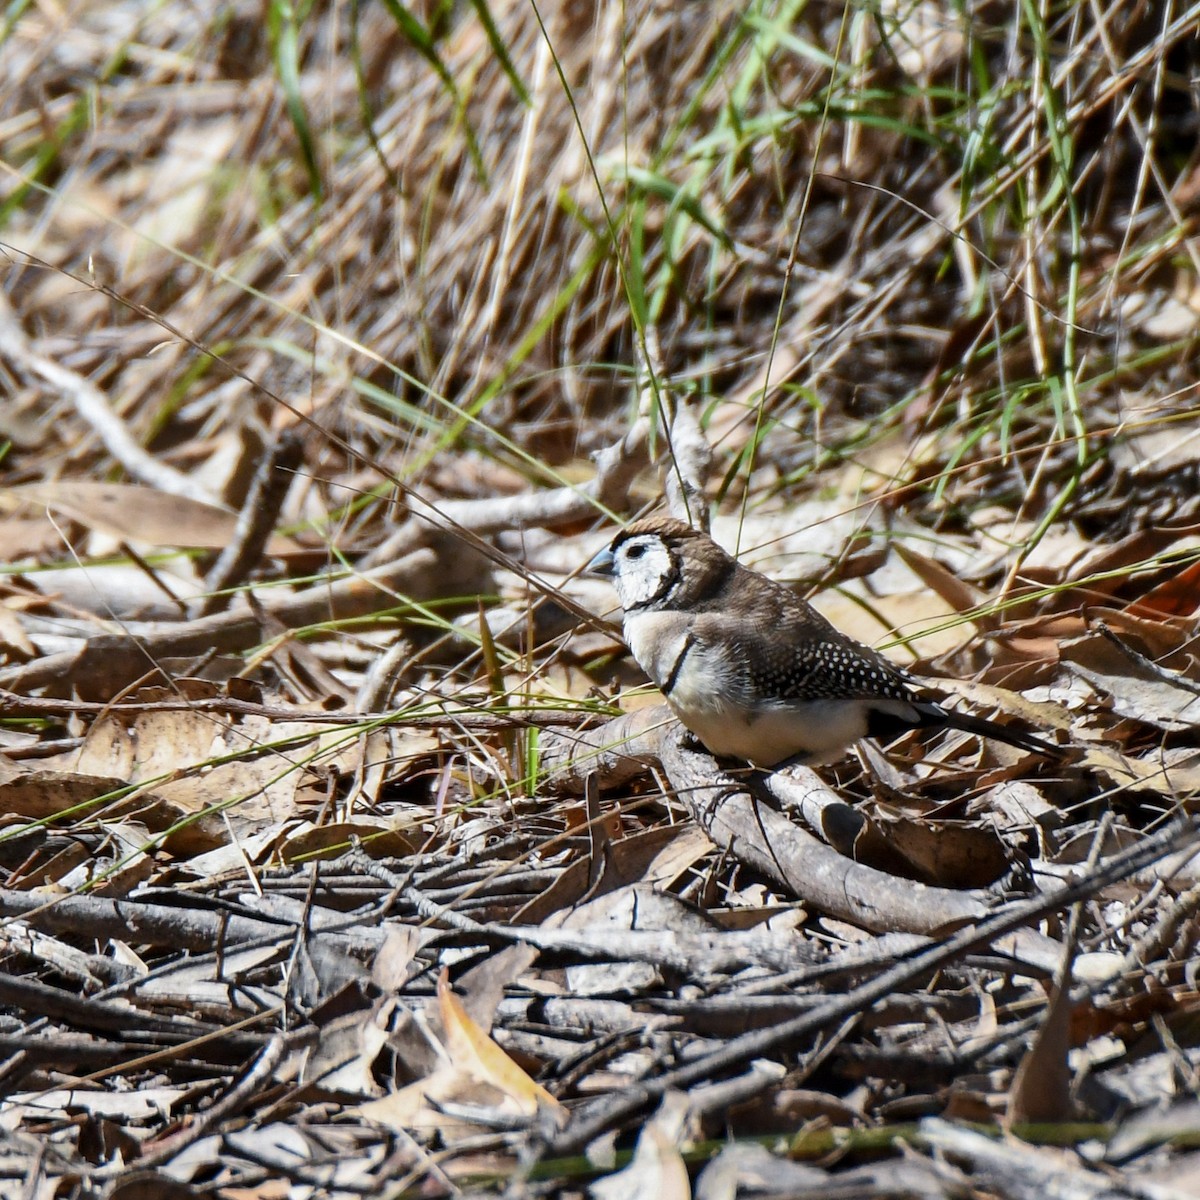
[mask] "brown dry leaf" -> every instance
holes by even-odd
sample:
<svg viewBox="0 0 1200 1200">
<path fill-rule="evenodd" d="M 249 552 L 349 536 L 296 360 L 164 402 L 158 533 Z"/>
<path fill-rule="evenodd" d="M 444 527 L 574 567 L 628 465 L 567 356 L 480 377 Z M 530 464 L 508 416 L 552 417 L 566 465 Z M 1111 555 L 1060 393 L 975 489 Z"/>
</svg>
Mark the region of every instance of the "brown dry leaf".
<svg viewBox="0 0 1200 1200">
<path fill-rule="evenodd" d="M 538 676 L 531 680 L 527 673 L 506 675 L 505 684 L 514 695 L 525 695 L 531 697 L 548 697 L 554 700 L 580 700 L 590 696 L 595 686 L 595 680 L 573 660 L 555 660 L 539 672 Z"/>
<path fill-rule="evenodd" d="M 1050 639 L 1036 640 L 1013 639 L 1004 641 L 1003 661 L 994 662 L 980 671 L 979 682 L 1000 684 L 1012 688 L 1030 688 L 1049 685 L 1053 680 L 1057 665 L 1057 644 Z"/>
<path fill-rule="evenodd" d="M 411 976 L 413 961 L 422 944 L 432 935 L 432 931 L 421 930 L 409 925 L 403 925 L 389 922 L 385 926 L 383 943 L 371 962 L 371 979 L 383 992 L 397 992 L 406 984 Z"/>
<path fill-rule="evenodd" d="M 439 1131 L 446 1141 L 476 1133 L 479 1127 L 467 1119 L 445 1110 L 443 1106 L 457 1105 L 512 1111 L 511 1101 L 501 1092 L 449 1066 L 438 1069 L 422 1080 L 409 1084 L 382 1098 L 344 1109 L 347 1115 L 358 1116 L 391 1129 L 406 1132 L 415 1130 L 425 1135 Z"/>
<path fill-rule="evenodd" d="M 73 817 L 79 821 L 114 820 L 135 821 L 148 835 L 134 849 L 145 852 L 152 844 L 153 836 L 174 828 L 168 843 L 176 853 L 198 852 L 211 849 L 227 840 L 227 829 L 217 817 L 185 808 L 150 789 L 129 793 L 129 780 L 74 771 L 47 769 L 44 763 L 30 770 L 0 757 L 0 811 L 41 821 L 54 817 Z M 80 855 L 87 852 L 83 844 L 49 859 L 37 859 L 32 865 L 37 872 L 31 883 L 58 877 L 80 865 Z M 18 838 L 26 831 L 19 825 L 0 836 L 0 842 Z"/>
<path fill-rule="evenodd" d="M 1011 853 L 1004 840 L 991 823 L 911 818 L 901 814 L 876 814 L 875 823 L 885 843 L 893 853 L 900 855 L 919 872 L 920 879 L 946 888 L 982 888 L 992 883 L 1009 868 Z"/>
<path fill-rule="evenodd" d="M 292 1185 L 286 1178 L 268 1179 L 253 1187 L 221 1187 L 219 1194 L 222 1200 L 287 1200 L 292 1191 Z M 122 1196 L 114 1195 L 108 1200 L 127 1200 Z"/>
<path fill-rule="evenodd" d="M 813 605 L 842 632 L 868 645 L 874 645 L 900 630 L 906 639 L 904 644 L 888 647 L 887 656 L 898 661 L 911 661 L 916 657 L 930 657 L 956 650 L 970 637 L 972 626 L 961 619 L 957 611 L 932 590 L 921 588 L 917 590 L 871 595 L 869 608 L 842 592 L 827 591 L 813 598 Z"/>
<path fill-rule="evenodd" d="M 1028 640 L 1040 643 L 1047 639 L 1056 643 L 1068 638 L 1080 636 L 1088 631 L 1087 621 L 1080 611 L 1043 614 L 1025 619 L 1008 621 L 998 636 L 1006 645 L 1013 641 Z"/>
<path fill-rule="evenodd" d="M 130 541 L 167 546 L 223 549 L 235 536 L 238 518 L 237 513 L 145 486 L 75 480 L 48 480 L 7 489 L 7 495 L 18 502 L 43 506 L 62 513 L 81 525 Z M 267 554 L 284 554 L 297 551 L 299 547 L 292 539 L 275 534 L 268 543 Z"/>
<path fill-rule="evenodd" d="M 916 575 L 957 613 L 977 612 L 972 619 L 973 626 L 981 629 L 994 627 L 1000 621 L 996 614 L 979 614 L 977 610 L 984 604 L 987 596 L 937 561 L 917 551 L 900 540 L 895 540 L 892 545 L 895 552 Z"/>
<path fill-rule="evenodd" d="M 1101 593 L 1110 594 L 1125 586 L 1131 570 L 1142 568 L 1145 563 L 1156 555 L 1178 546 L 1182 539 L 1195 537 L 1200 531 L 1200 526 L 1193 523 L 1171 528 L 1159 525 L 1138 530 L 1116 541 L 1102 544 L 1072 564 L 1071 579 L 1086 580 L 1089 599 L 1094 600 Z"/>
<path fill-rule="evenodd" d="M 1093 744 L 1088 747 L 1080 766 L 1095 770 L 1114 787 L 1133 790 L 1144 789 L 1151 790 L 1174 800 L 1191 797 L 1200 792 L 1200 765 L 1186 759 L 1177 765 L 1172 765 L 1160 755 L 1145 759 L 1126 757 L 1105 745 Z"/>
<path fill-rule="evenodd" d="M 1122 640 L 1130 643 L 1161 666 L 1183 671 L 1194 662 L 1188 653 L 1194 641 L 1196 621 L 1190 617 L 1142 615 L 1131 605 L 1128 609 L 1088 608 L 1087 613 L 1089 619 L 1101 622 Z"/>
<path fill-rule="evenodd" d="M 671 827 L 674 834 L 660 850 L 652 856 L 635 881 L 664 889 L 669 888 L 686 872 L 713 849 L 711 840 L 703 830 L 693 825 L 685 824 Z"/>
<path fill-rule="evenodd" d="M 1184 568 L 1167 580 L 1148 590 L 1137 600 L 1128 605 L 1125 611 L 1135 616 L 1151 619 L 1156 618 L 1193 615 L 1200 604 L 1200 562 L 1196 562 Z"/>
<path fill-rule="evenodd" d="M 981 709 L 997 709 L 1019 718 L 1034 731 L 1060 730 L 1065 732 L 1069 731 L 1071 724 L 1070 714 L 1057 704 L 1029 700 L 1019 692 L 1009 688 L 970 680 L 943 679 L 930 680 L 939 691 L 968 700 Z"/>
<path fill-rule="evenodd" d="M 1010 1089 L 1005 1124 L 1009 1129 L 1025 1123 L 1061 1122 L 1071 1119 L 1071 1073 L 1069 1065 L 1071 1010 L 1070 989 L 1056 982 L 1051 993 L 1044 1018 L 1029 1049 L 1016 1072 Z M 1070 968 L 1068 963 L 1061 977 L 1070 979 Z"/>
<path fill-rule="evenodd" d="M 27 768 L 0 755 L 0 810 L 8 814 L 16 814 L 34 820 L 40 820 L 76 809 L 98 798 L 125 789 L 126 783 L 118 778 L 49 769 L 43 764 Z"/>
<path fill-rule="evenodd" d="M 204 1193 L 189 1184 L 157 1171 L 129 1167 L 106 1195 L 106 1200 L 202 1200 Z M 266 1185 L 260 1189 L 222 1189 L 222 1200 L 283 1200 L 278 1190 Z M 247 1194 L 241 1198 L 231 1195 L 231 1191 L 240 1191 Z"/>
<path fill-rule="evenodd" d="M 221 738 L 229 724 L 223 719 L 187 711 L 162 711 L 141 712 L 131 719 L 115 713 L 101 718 L 93 724 L 79 750 L 65 759 L 78 772 L 112 776 L 134 784 L 171 776 L 177 771 L 195 767 L 219 755 Z"/>
<path fill-rule="evenodd" d="M 607 889 L 641 881 L 666 887 L 712 849 L 712 842 L 699 827 L 688 825 L 673 825 L 653 828 L 610 842 L 606 852 L 604 883 Z M 548 889 L 524 905 L 513 917 L 513 924 L 540 924 L 550 916 L 575 904 L 587 893 L 591 882 L 591 864 L 585 860 L 577 860 L 569 865 Z"/>
<path fill-rule="evenodd" d="M 1194 1003 L 1195 996 L 1178 995 L 1163 985 L 1152 975 L 1148 975 L 1141 991 L 1125 996 L 1116 996 L 1104 1003 L 1085 1002 L 1078 1005 L 1072 1014 L 1071 1025 L 1071 1044 L 1081 1045 L 1098 1038 L 1114 1034 L 1121 1037 L 1140 1024 L 1148 1024 L 1158 1017 L 1167 1017 Z"/>
<path fill-rule="evenodd" d="M 1142 661 L 1110 638 L 1095 634 L 1063 644 L 1061 648 L 1062 661 L 1069 671 L 1083 679 L 1099 693 L 1108 697 L 1112 710 L 1118 714 L 1167 731 L 1186 730 L 1200 723 L 1200 690 L 1182 680 L 1178 684 L 1153 665 Z"/>
<path fill-rule="evenodd" d="M 25 518 L 7 516 L 0 523 L 0 562 L 14 563 L 24 559 L 46 560 L 63 551 L 61 533 L 43 518 Z"/>
<path fill-rule="evenodd" d="M 229 834 L 224 822 L 213 814 L 228 809 L 235 833 L 244 837 L 265 826 L 278 827 L 296 814 L 295 795 L 305 776 L 305 765 L 316 757 L 324 765 L 338 765 L 341 755 L 352 752 L 358 741 L 331 727 L 319 728 L 301 721 L 271 722 L 253 716 L 238 722 L 188 710 L 154 710 L 129 717 L 114 713 L 96 721 L 79 750 L 56 760 L 76 774 L 95 775 L 148 785 L 148 795 L 130 809 L 155 832 L 176 825 L 168 846 L 176 854 L 202 853 L 226 842 Z M 166 811 L 147 809 L 146 804 L 161 804 Z"/>
<path fill-rule="evenodd" d="M 334 822 L 319 826 L 307 821 L 289 829 L 281 838 L 276 851 L 284 863 L 295 863 L 316 859 L 331 859 L 345 853 L 351 844 L 351 839 L 358 839 L 367 853 L 374 857 L 402 857 L 415 853 L 416 847 L 385 818 L 374 819 L 364 816 L 350 822 Z"/>
<path fill-rule="evenodd" d="M 390 1128 L 401 1130 L 439 1131 L 445 1139 L 477 1132 L 477 1126 L 458 1109 L 494 1110 L 513 1116 L 533 1117 L 540 1109 L 552 1111 L 561 1121 L 566 1115 L 561 1105 L 523 1072 L 470 1017 L 450 988 L 444 971 L 439 981 L 437 1006 L 444 1042 L 435 1048 L 442 1064 L 419 1080 L 377 1100 L 346 1110 Z"/>
<path fill-rule="evenodd" d="M 447 972 L 443 970 L 438 982 L 438 1008 L 447 1051 L 456 1070 L 492 1087 L 514 1102 L 519 1112 L 532 1116 L 542 1107 L 565 1119 L 566 1111 L 552 1095 L 528 1076 L 487 1033 L 472 1021 L 461 1001 L 450 986 Z"/>
<path fill-rule="evenodd" d="M 33 658 L 37 652 L 25 631 L 17 615 L 10 606 L 8 600 L 0 600 L 0 652 L 6 658 Z"/>
<path fill-rule="evenodd" d="M 279 835 L 277 827 L 268 824 L 254 833 L 238 827 L 235 821 L 226 826 L 219 815 L 207 815 L 199 819 L 200 829 L 211 828 L 211 849 L 190 852 L 183 862 L 183 847 L 188 839 L 182 831 L 171 835 L 170 846 L 182 860 L 177 865 L 195 879 L 208 879 L 219 876 L 230 870 L 244 870 L 247 863 L 260 863 L 268 856 Z M 232 825 L 235 832 L 235 841 L 229 841 L 229 830 Z"/>
</svg>

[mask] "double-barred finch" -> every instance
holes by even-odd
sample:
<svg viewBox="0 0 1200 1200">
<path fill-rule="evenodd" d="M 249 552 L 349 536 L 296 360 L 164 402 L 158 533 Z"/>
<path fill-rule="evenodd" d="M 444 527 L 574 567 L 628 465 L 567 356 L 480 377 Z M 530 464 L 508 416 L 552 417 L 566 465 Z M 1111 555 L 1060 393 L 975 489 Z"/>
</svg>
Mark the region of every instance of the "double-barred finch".
<svg viewBox="0 0 1200 1200">
<path fill-rule="evenodd" d="M 673 518 L 652 518 L 632 523 L 588 564 L 588 569 L 611 576 L 624 610 L 624 636 L 635 659 L 664 695 L 681 722 L 715 755 L 737 757 L 768 768 L 788 761 L 815 763 L 833 760 L 854 742 L 867 736 L 887 741 L 916 728 L 953 728 L 1000 740 L 1031 752 L 1058 756 L 1060 749 L 1041 739 L 981 718 L 950 711 L 923 695 L 919 684 L 874 651 L 844 635 L 786 586 L 743 566 L 706 535 Z"/>
</svg>

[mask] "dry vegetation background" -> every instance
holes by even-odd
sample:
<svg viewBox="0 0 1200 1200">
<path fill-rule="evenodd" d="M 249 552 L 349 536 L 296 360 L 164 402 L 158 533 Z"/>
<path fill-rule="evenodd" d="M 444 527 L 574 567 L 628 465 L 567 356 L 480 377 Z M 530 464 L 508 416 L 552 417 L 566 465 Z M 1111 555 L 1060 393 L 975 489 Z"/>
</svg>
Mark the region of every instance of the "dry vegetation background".
<svg viewBox="0 0 1200 1200">
<path fill-rule="evenodd" d="M 5 576 L 0 596 L 0 1192 L 17 1197 L 591 1195 L 602 1197 L 1197 1197 L 1200 862 L 1190 813 L 1200 786 L 1200 423 L 1197 402 L 1200 7 L 1174 2 L 584 3 L 572 0 L 317 5 L 15 2 L 0 25 L 0 436 Z M 621 520 L 663 507 L 713 512 L 715 535 L 760 568 L 795 582 L 840 624 L 987 712 L 1046 730 L 1069 751 L 1054 763 L 960 735 L 870 747 L 818 775 L 732 776 L 678 737 L 614 636 L 611 590 L 575 576 Z"/>
</svg>

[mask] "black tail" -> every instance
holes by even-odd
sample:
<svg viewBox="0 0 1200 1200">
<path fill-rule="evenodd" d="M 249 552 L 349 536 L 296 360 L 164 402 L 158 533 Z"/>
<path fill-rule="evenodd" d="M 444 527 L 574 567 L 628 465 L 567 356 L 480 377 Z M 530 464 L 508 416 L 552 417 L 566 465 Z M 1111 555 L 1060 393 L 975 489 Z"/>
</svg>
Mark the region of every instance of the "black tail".
<svg viewBox="0 0 1200 1200">
<path fill-rule="evenodd" d="M 873 709 L 868 713 L 867 736 L 888 742 L 911 730 L 924 728 L 937 729 L 951 728 L 1004 742 L 1026 751 L 1057 759 L 1063 757 L 1067 750 L 1042 738 L 990 720 L 946 709 L 936 702 L 915 700 L 908 701 L 916 715 L 915 719 L 890 709 Z"/>
<path fill-rule="evenodd" d="M 946 709 L 937 704 L 922 702 L 916 706 L 927 719 L 921 722 L 922 726 L 952 728 L 1001 741 L 1024 750 L 1054 758 L 1062 758 L 1065 752 L 1063 748 L 1035 735 L 983 718 Z"/>
</svg>

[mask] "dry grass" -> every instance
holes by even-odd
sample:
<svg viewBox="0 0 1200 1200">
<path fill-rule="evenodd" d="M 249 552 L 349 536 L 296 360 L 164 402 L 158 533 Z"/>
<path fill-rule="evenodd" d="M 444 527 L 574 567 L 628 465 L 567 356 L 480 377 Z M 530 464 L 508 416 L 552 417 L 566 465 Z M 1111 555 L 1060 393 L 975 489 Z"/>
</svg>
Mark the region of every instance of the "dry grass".
<svg viewBox="0 0 1200 1200">
<path fill-rule="evenodd" d="M 321 191 L 317 202 L 272 53 L 270 31 L 251 13 L 227 9 L 207 23 L 116 8 L 69 17 L 30 12 L 7 38 L 3 136 L 12 294 L 28 330 L 102 386 L 142 438 L 194 460 L 193 437 L 291 421 L 271 400 L 163 331 L 157 316 L 418 485 L 437 450 L 468 443 L 506 460 L 518 449 L 551 466 L 604 444 L 623 417 L 647 329 L 663 385 L 696 393 L 714 406 L 726 462 L 760 420 L 776 433 L 767 464 L 802 484 L 812 466 L 814 438 L 835 449 L 881 412 L 926 399 L 911 425 L 976 435 L 975 458 L 1012 441 L 1044 443 L 1047 417 L 1066 439 L 1119 421 L 1119 391 L 1153 375 L 1161 416 L 1186 404 L 1185 349 L 1151 318 L 1172 296 L 1187 304 L 1193 182 L 1189 12 L 1160 28 L 1151 11 L 1069 12 L 1041 38 L 1014 13 L 981 8 L 968 26 L 923 7 L 880 15 L 813 7 L 789 24 L 784 8 L 547 9 L 545 41 L 533 7 L 512 6 L 494 17 L 533 102 L 525 107 L 475 21 L 456 22 L 437 49 L 462 105 L 406 42 L 385 7 L 368 7 L 353 25 L 311 18 L 299 27 L 299 89 Z M 67 419 L 45 452 L 86 462 L 87 442 Z M 315 474 L 327 482 L 341 465 L 336 452 L 313 447 Z M 754 403 L 769 357 L 789 382 Z M 21 261 L 21 251 L 83 278 L 83 285 Z M 110 286 L 131 308 L 87 288 Z M 1044 482 L 1062 484 L 1071 455 Z M 218 478 L 213 487 L 235 501 L 237 488 Z M 816 55 L 838 55 L 834 77 Z M 742 466 L 755 495 L 767 486 Z"/>
</svg>

